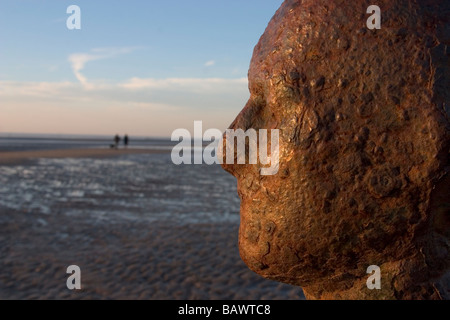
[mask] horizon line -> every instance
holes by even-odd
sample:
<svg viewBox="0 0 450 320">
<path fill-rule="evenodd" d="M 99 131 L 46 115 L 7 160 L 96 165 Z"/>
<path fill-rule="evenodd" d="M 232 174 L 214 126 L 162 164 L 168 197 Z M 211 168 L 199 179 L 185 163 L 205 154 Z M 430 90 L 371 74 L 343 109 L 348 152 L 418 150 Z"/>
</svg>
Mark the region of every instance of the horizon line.
<svg viewBox="0 0 450 320">
<path fill-rule="evenodd" d="M 76 138 L 103 138 L 108 139 L 115 136 L 117 133 L 109 134 L 111 135 L 105 134 L 93 134 L 71 133 L 47 133 L 13 132 L 0 132 L 0 138 L 43 138 L 41 139 L 49 138 L 71 138 L 69 137 Z M 170 136 L 142 135 L 134 135 L 125 133 L 123 134 L 119 134 L 119 136 L 123 136 L 126 134 L 134 139 L 140 139 L 138 140 L 147 139 L 153 139 L 170 140 L 171 138 Z"/>
</svg>

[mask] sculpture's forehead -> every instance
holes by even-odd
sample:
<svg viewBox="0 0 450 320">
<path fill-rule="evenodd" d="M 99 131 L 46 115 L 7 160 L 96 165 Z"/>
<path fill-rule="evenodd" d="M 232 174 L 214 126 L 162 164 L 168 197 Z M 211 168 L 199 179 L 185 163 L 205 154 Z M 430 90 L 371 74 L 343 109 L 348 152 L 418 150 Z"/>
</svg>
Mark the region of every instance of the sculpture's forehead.
<svg viewBox="0 0 450 320">
<path fill-rule="evenodd" d="M 430 46 L 433 60 L 444 67 L 437 70 L 441 75 L 435 78 L 435 96 L 441 96 L 440 104 L 448 114 L 450 94 L 447 89 L 449 85 L 448 46 L 441 42 L 447 41 L 445 37 L 437 38 L 441 33 L 442 26 L 432 26 L 432 14 L 438 14 L 436 10 L 439 6 L 423 6 L 414 3 L 416 12 L 423 12 L 423 16 L 411 15 L 399 5 L 388 1 L 379 1 L 379 5 L 383 8 L 382 26 L 381 30 L 368 30 L 366 26 L 368 1 L 335 1 L 324 5 L 322 1 L 286 1 L 276 14 L 255 48 L 249 72 L 250 89 L 253 98 L 262 96 L 267 100 L 282 96 L 290 97 L 294 100 L 299 99 L 299 95 L 291 95 L 292 88 L 300 87 L 303 92 L 303 100 L 315 95 L 320 97 L 314 101 L 324 101 L 335 104 L 343 99 L 367 101 L 379 98 L 377 92 L 398 102 L 398 94 L 403 88 L 407 88 L 418 97 L 427 95 L 423 89 L 428 89 L 431 80 L 424 75 L 430 73 Z M 348 93 L 347 97 L 327 94 L 331 86 Z"/>
<path fill-rule="evenodd" d="M 372 3 L 365 0 L 345 1 L 341 0 L 333 1 L 312 1 L 286 1 L 275 15 L 255 48 L 252 63 L 256 71 L 265 70 L 268 66 L 272 71 L 278 64 L 285 65 L 289 61 L 296 63 L 307 62 L 311 64 L 311 60 L 320 60 L 322 52 L 333 51 L 333 45 L 337 45 L 342 48 L 348 47 L 353 41 L 364 47 L 365 42 L 378 42 L 381 51 L 390 39 L 397 41 L 399 37 L 406 37 L 412 41 L 416 38 L 422 38 L 433 33 L 437 34 L 442 41 L 448 41 L 448 33 L 442 25 L 433 25 L 433 15 L 442 15 L 442 11 L 447 12 L 442 1 L 436 1 L 437 5 L 410 4 L 418 14 L 413 15 L 396 1 L 381 0 L 376 3 L 382 9 L 382 29 L 367 32 L 366 23 L 368 17 L 367 10 Z M 361 35 L 365 37 L 364 41 L 359 41 Z M 375 38 L 369 36 L 375 34 Z M 309 50 L 312 46 L 315 50 Z M 254 77 L 259 73 L 255 72 Z M 446 3 L 445 7 L 450 7 Z"/>
</svg>

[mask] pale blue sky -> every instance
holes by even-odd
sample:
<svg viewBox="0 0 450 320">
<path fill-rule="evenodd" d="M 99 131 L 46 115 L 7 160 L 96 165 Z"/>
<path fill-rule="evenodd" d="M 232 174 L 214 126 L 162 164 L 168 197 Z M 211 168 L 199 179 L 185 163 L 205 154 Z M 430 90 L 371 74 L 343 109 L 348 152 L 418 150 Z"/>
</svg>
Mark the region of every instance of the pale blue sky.
<svg viewBox="0 0 450 320">
<path fill-rule="evenodd" d="M 136 135 L 169 136 L 172 131 L 180 127 L 191 128 L 194 120 L 204 120 L 205 126 L 225 129 L 242 107 L 248 97 L 246 78 L 252 51 L 271 18 L 283 0 L 190 0 L 155 1 L 131 0 L 126 1 L 80 0 L 1 0 L 0 8 L 0 132 L 10 132 L 104 134 L 126 131 Z M 66 28 L 67 6 L 77 4 L 81 9 L 81 30 L 70 31 Z"/>
</svg>

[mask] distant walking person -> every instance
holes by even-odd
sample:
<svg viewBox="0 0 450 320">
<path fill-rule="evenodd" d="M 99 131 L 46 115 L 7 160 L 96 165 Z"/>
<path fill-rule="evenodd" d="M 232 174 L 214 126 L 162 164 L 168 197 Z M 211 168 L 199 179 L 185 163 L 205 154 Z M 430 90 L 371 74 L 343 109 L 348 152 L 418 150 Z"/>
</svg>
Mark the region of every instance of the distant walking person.
<svg viewBox="0 0 450 320">
<path fill-rule="evenodd" d="M 116 136 L 114 138 L 115 145 L 114 145 L 116 149 L 118 149 L 120 141 L 121 140 L 118 134 L 116 134 Z"/>
<path fill-rule="evenodd" d="M 127 134 L 124 136 L 124 144 L 125 148 L 127 148 L 129 143 L 129 138 Z"/>
</svg>

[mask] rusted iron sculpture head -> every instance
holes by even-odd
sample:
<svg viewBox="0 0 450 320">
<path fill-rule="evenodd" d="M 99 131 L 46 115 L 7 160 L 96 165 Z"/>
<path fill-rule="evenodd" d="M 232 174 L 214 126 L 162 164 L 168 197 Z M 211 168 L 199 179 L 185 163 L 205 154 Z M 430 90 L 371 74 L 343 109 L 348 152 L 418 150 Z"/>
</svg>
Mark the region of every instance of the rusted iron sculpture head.
<svg viewBox="0 0 450 320">
<path fill-rule="evenodd" d="M 367 9 L 373 1 L 286 0 L 276 13 L 254 51 L 249 72 L 250 100 L 232 125 L 231 129 L 280 129 L 279 169 L 277 175 L 265 176 L 260 174 L 261 165 L 222 165 L 237 178 L 241 205 L 241 222 L 239 244 L 242 259 L 252 270 L 269 279 L 302 286 L 307 297 L 313 299 L 432 299 L 449 298 L 450 180 L 449 176 L 450 98 L 450 2 L 443 1 L 378 0 L 377 4 L 381 10 L 381 29 L 370 30 L 366 24 L 368 18 Z M 369 290 L 367 286 L 367 268 L 373 264 L 381 268 L 381 290 Z"/>
</svg>

